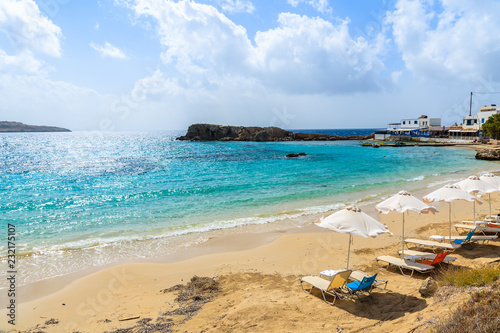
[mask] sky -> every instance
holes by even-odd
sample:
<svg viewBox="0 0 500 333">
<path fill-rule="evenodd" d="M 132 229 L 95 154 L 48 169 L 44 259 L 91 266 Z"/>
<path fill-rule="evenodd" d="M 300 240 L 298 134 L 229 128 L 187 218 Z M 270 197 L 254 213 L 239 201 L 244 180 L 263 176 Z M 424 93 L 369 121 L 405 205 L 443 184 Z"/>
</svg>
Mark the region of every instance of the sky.
<svg viewBox="0 0 500 333">
<path fill-rule="evenodd" d="M 136 0 L 110 0 L 88 1 L 66 0 L 0 0 L 0 120 L 17 121 L 37 125 L 54 125 L 76 130 L 106 131 L 153 130 L 183 130 L 193 123 L 253 126 L 275 126 L 290 129 L 355 128 L 383 128 L 404 118 L 416 118 L 422 115 L 442 119 L 442 125 L 460 124 L 463 116 L 468 114 L 470 93 L 474 91 L 472 113 L 476 113 L 480 106 L 500 103 L 500 0 L 361 0 L 357 1 L 309 0 L 202 0 L 198 1 Z"/>
</svg>

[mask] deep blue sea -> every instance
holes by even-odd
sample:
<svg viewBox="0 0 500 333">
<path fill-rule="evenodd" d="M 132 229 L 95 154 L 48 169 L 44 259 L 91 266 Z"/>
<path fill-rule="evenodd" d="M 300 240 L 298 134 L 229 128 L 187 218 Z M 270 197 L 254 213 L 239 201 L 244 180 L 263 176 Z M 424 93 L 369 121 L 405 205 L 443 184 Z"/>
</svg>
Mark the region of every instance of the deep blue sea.
<svg viewBox="0 0 500 333">
<path fill-rule="evenodd" d="M 24 283 L 126 259 L 155 257 L 183 246 L 206 240 L 203 235 L 211 230 L 226 229 L 252 224 L 275 224 L 284 219 L 334 209 L 350 203 L 363 204 L 373 202 L 403 189 L 411 190 L 460 179 L 480 171 L 493 171 L 499 168 L 496 163 L 475 160 L 474 151 L 448 147 L 421 147 L 381 148 L 361 147 L 359 141 L 305 142 L 194 142 L 174 141 L 185 132 L 73 132 L 69 133 L 14 133 L 0 134 L 0 217 L 4 231 L 7 223 L 15 224 L 17 233 L 17 248 L 24 271 Z M 318 133 L 349 135 L 371 134 L 375 129 L 357 130 L 307 130 Z M 286 154 L 304 152 L 308 156 L 286 159 Z M 0 247 L 5 262 L 6 242 L 1 242 Z"/>
</svg>

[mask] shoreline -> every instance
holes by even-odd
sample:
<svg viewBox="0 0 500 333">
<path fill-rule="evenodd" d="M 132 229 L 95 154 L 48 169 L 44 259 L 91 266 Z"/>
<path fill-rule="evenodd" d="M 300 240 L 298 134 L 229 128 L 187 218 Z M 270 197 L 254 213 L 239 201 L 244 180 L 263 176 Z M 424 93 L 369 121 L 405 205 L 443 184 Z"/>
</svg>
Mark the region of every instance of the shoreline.
<svg viewBox="0 0 500 333">
<path fill-rule="evenodd" d="M 396 190 L 380 188 L 374 190 L 378 193 L 367 195 L 362 199 L 354 200 L 347 200 L 343 202 L 333 202 L 330 209 L 314 206 L 309 208 L 319 209 L 320 211 L 308 211 L 308 208 L 292 212 L 282 212 L 286 218 L 270 217 L 275 220 L 270 222 L 230 226 L 226 228 L 209 230 L 202 232 L 191 232 L 180 237 L 174 236 L 161 237 L 161 244 L 155 238 L 130 242 L 129 247 L 130 252 L 135 248 L 140 249 L 161 248 L 163 253 L 153 253 L 149 255 L 122 256 L 116 260 L 86 267 L 35 281 L 31 281 L 25 284 L 20 284 L 21 288 L 55 278 L 63 278 L 68 275 L 79 278 L 100 270 L 127 263 L 138 262 L 170 262 L 189 257 L 188 253 L 193 253 L 199 248 L 205 246 L 209 248 L 214 240 L 241 236 L 250 237 L 254 235 L 276 235 L 289 233 L 293 230 L 300 233 L 302 228 L 319 221 L 320 217 L 326 216 L 348 204 L 354 204 L 360 207 L 364 212 L 377 218 L 377 214 L 372 207 L 387 197 L 402 189 L 407 190 L 419 198 L 444 184 L 462 179 L 471 174 L 468 170 L 458 170 L 457 172 L 444 175 L 435 175 L 431 177 L 408 179 L 401 187 Z M 91 261 L 96 257 L 107 258 L 104 252 L 94 251 L 84 259 Z M 78 256 L 88 249 L 80 249 L 68 254 L 62 252 L 62 256 L 72 255 L 71 259 L 78 261 Z M 352 199 L 356 196 L 356 191 L 349 194 Z M 475 174 L 480 170 L 485 171 L 483 167 L 477 167 Z M 500 165 L 491 164 L 496 167 L 496 171 L 500 171 Z M 56 262 L 60 254 L 56 254 L 53 258 Z M 119 251 L 121 244 L 115 244 Z M 469 145 L 466 149 L 472 149 Z M 167 243 L 168 247 L 163 245 Z"/>
<path fill-rule="evenodd" d="M 172 251 L 164 254 L 145 258 L 130 257 L 101 265 L 86 267 L 80 270 L 43 279 L 19 286 L 20 291 L 30 296 L 23 301 L 31 301 L 45 296 L 74 281 L 103 270 L 126 264 L 137 263 L 173 263 L 191 259 L 206 254 L 224 253 L 230 251 L 242 251 L 247 250 L 268 244 L 282 236 L 288 234 L 317 233 L 330 232 L 312 224 L 336 211 L 343 208 L 343 204 L 341 207 L 320 212 L 306 213 L 285 219 L 262 224 L 256 224 L 240 225 L 225 229 L 198 232 L 190 234 L 194 238 L 204 238 L 197 242 L 190 241 L 179 246 Z M 412 194 L 420 198 L 449 182 L 441 180 L 436 182 L 417 180 L 409 183 L 410 187 L 417 187 L 410 190 Z M 354 203 L 346 202 L 345 205 L 354 204 L 361 208 L 363 212 L 381 221 L 382 216 L 374 208 L 376 204 L 400 190 L 408 190 L 408 188 L 401 188 L 393 193 L 388 190 L 388 195 L 372 201 Z M 136 247 L 144 244 L 147 240 L 135 242 Z M 439 209 L 440 202 L 432 204 Z M 51 289 L 51 285 L 58 286 Z M 500 167 L 496 172 L 500 173 Z"/>
</svg>

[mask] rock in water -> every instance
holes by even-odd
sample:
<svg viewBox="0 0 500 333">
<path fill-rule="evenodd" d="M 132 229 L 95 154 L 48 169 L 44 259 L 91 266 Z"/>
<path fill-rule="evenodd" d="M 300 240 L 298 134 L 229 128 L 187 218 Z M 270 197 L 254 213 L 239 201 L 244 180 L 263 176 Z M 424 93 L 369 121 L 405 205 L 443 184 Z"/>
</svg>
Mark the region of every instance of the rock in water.
<svg viewBox="0 0 500 333">
<path fill-rule="evenodd" d="M 475 157 L 476 159 L 485 160 L 500 160 L 500 149 L 498 148 L 491 148 L 487 149 L 477 150 Z"/>
<path fill-rule="evenodd" d="M 196 141 L 259 141 L 263 142 L 272 141 L 319 141 L 342 140 L 365 140 L 374 136 L 356 136 L 344 137 L 336 135 L 315 134 L 303 133 L 295 133 L 276 127 L 254 127 L 232 126 L 228 126 L 209 124 L 194 124 L 189 127 L 185 136 L 178 137 L 177 140 Z"/>
<path fill-rule="evenodd" d="M 299 154 L 295 153 L 287 154 L 286 157 L 289 158 L 293 158 L 301 156 L 306 156 L 306 153 L 302 152 L 301 153 L 297 153 Z"/>
</svg>

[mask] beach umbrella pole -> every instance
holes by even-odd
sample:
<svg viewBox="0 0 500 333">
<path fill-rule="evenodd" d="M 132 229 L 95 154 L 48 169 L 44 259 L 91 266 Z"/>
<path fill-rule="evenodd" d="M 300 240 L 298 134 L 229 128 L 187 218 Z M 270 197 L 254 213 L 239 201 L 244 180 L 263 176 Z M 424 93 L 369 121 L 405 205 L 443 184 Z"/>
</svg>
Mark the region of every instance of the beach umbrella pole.
<svg viewBox="0 0 500 333">
<path fill-rule="evenodd" d="M 489 214 L 490 218 L 492 218 L 491 209 L 491 193 L 488 193 L 489 199 L 488 198 L 489 204 Z"/>
<path fill-rule="evenodd" d="M 451 245 L 451 202 L 449 202 L 449 242 Z"/>
<path fill-rule="evenodd" d="M 475 199 L 473 202 L 473 216 L 474 226 L 476 221 L 475 219 L 475 215 L 476 217 L 475 212 Z"/>
<path fill-rule="evenodd" d="M 346 270 L 347 270 L 349 266 L 349 262 L 350 250 L 352 240 L 352 236 L 350 233 L 349 237 L 348 252 L 347 261 L 347 265 Z"/>
<path fill-rule="evenodd" d="M 402 231 L 402 258 L 404 261 L 404 227 L 405 221 L 404 217 L 404 213 L 403 211 L 403 216 Z"/>
</svg>

